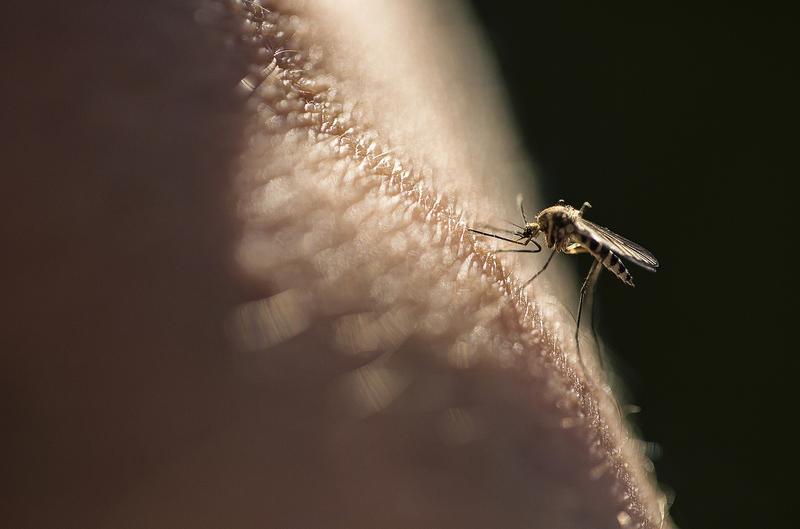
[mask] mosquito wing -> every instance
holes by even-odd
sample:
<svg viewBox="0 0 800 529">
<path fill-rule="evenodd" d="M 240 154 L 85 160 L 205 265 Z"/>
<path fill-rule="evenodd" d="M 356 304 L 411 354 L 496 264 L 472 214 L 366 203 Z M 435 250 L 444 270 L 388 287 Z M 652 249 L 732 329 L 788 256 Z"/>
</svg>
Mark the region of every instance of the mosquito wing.
<svg viewBox="0 0 800 529">
<path fill-rule="evenodd" d="M 622 257 L 627 259 L 643 268 L 653 272 L 659 267 L 659 263 L 652 253 L 635 243 L 615 233 L 604 227 L 600 226 L 582 218 L 578 218 L 576 222 L 577 231 L 590 238 L 608 247 L 615 253 Z"/>
</svg>

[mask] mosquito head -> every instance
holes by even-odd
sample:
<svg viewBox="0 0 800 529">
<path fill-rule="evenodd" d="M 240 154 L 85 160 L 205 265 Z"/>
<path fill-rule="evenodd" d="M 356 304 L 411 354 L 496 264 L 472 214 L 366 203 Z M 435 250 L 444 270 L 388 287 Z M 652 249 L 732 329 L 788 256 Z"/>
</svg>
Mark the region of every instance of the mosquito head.
<svg viewBox="0 0 800 529">
<path fill-rule="evenodd" d="M 520 229 L 515 233 L 521 238 L 528 239 L 532 239 L 537 237 L 540 232 L 540 226 L 538 222 L 527 222 L 524 227 L 519 227 Z"/>
<path fill-rule="evenodd" d="M 535 247 L 535 250 L 513 250 L 501 249 L 497 252 L 512 251 L 521 251 L 535 253 L 541 250 L 541 245 L 533 239 L 540 233 L 539 223 L 535 222 L 525 222 L 524 226 L 513 223 L 510 223 L 517 229 L 513 231 L 505 229 L 491 228 L 495 231 L 501 231 L 509 236 L 505 236 L 472 228 L 467 228 L 470 232 L 512 243 L 524 246 L 531 244 Z"/>
</svg>

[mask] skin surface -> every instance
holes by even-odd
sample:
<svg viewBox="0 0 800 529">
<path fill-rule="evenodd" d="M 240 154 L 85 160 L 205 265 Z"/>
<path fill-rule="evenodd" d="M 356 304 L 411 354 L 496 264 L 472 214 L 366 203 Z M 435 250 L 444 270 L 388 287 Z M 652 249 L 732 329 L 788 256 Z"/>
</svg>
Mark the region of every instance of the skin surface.
<svg viewBox="0 0 800 529">
<path fill-rule="evenodd" d="M 513 196 L 525 190 L 531 211 L 541 206 L 523 183 L 530 174 L 508 126 L 497 78 L 458 4 L 447 2 L 275 1 L 269 14 L 248 5 L 169 3 L 147 8 L 90 4 L 81 15 L 65 9 L 57 26 L 64 46 L 54 71 L 36 70 L 36 45 L 22 52 L 16 70 L 35 82 L 24 93 L 32 104 L 15 109 L 17 122 L 26 125 L 9 149 L 10 167 L 19 169 L 3 225 L 29 228 L 10 232 L 9 333 L 2 381 L 12 397 L 11 519 L 16 527 L 532 527 L 561 528 L 666 527 L 663 497 L 656 490 L 639 442 L 630 437 L 598 374 L 587 378 L 570 339 L 575 323 L 555 294 L 575 295 L 578 282 L 552 274 L 524 293 L 518 286 L 544 260 L 493 256 L 490 244 L 466 232 L 466 226 L 517 218 Z M 35 156 L 46 142 L 49 156 Z"/>
</svg>

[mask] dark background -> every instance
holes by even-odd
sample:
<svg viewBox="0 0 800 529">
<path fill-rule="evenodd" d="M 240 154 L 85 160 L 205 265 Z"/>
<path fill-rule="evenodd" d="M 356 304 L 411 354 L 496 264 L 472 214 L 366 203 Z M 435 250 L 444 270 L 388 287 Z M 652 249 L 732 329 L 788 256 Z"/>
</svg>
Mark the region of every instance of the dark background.
<svg viewBox="0 0 800 529">
<path fill-rule="evenodd" d="M 630 289 L 605 274 L 599 286 L 598 326 L 629 392 L 628 399 L 643 409 L 633 419 L 643 439 L 658 443 L 662 453 L 655 463 L 659 481 L 676 494 L 671 514 L 681 528 L 779 526 L 793 508 L 787 495 L 796 489 L 794 423 L 798 414 L 791 404 L 796 362 L 788 338 L 796 291 L 793 232 L 794 194 L 783 189 L 796 172 L 797 121 L 789 116 L 797 94 L 796 17 L 787 11 L 762 5 L 739 8 L 701 3 L 580 2 L 536 2 L 522 9 L 515 3 L 472 0 L 500 64 L 515 119 L 534 160 L 547 203 L 562 198 L 577 206 L 587 199 L 594 205 L 588 217 L 650 248 L 662 263 L 656 275 L 632 268 L 638 288 Z M 590 262 L 585 258 L 560 260 L 584 274 Z"/>
</svg>

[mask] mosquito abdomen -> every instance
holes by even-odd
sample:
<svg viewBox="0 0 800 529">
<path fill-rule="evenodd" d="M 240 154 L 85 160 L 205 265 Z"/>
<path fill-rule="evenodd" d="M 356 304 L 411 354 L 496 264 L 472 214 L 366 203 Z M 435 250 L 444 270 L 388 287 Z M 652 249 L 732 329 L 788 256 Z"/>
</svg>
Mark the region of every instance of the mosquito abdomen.
<svg viewBox="0 0 800 529">
<path fill-rule="evenodd" d="M 616 276 L 624 283 L 630 286 L 635 286 L 631 275 L 624 263 L 610 248 L 598 241 L 592 238 L 582 234 L 577 234 L 581 244 L 588 249 L 591 254 L 606 268 Z"/>
</svg>

